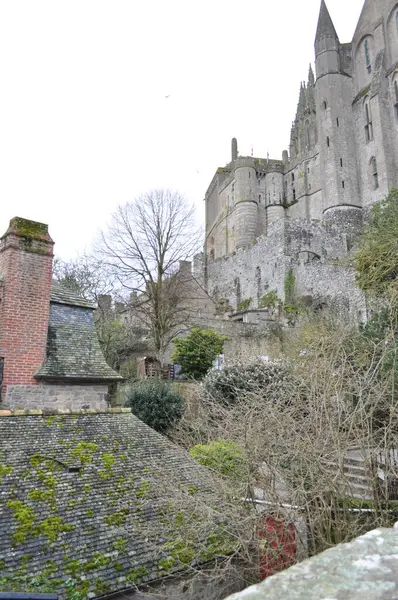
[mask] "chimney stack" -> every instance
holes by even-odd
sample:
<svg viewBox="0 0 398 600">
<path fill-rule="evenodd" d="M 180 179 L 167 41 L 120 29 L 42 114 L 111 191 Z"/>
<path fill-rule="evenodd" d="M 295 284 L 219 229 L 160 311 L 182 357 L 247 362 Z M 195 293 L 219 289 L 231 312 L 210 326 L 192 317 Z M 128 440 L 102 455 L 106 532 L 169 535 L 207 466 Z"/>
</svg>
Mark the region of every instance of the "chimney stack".
<svg viewBox="0 0 398 600">
<path fill-rule="evenodd" d="M 38 381 L 33 377 L 41 365 L 46 355 L 52 274 L 53 248 L 54 243 L 49 234 L 47 225 L 16 217 L 11 220 L 6 232 L 0 239 L 0 275 L 2 279 L 2 291 L 0 305 L 0 356 L 4 367 L 2 387 L 2 397 L 4 398 L 7 385 L 14 384 L 37 385 Z"/>
</svg>

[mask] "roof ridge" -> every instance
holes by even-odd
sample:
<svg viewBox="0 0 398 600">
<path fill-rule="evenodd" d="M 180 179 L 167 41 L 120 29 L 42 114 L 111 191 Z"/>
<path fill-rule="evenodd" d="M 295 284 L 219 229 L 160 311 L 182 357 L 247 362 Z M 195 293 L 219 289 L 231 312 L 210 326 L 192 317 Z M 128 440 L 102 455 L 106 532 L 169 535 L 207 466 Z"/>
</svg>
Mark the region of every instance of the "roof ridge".
<svg viewBox="0 0 398 600">
<path fill-rule="evenodd" d="M 5 408 L 0 410 L 0 417 L 17 416 L 38 416 L 61 415 L 105 414 L 121 414 L 132 413 L 131 408 L 119 407 L 110 407 L 112 408 L 100 409 L 68 409 L 64 408 L 58 409 L 9 409 Z"/>
</svg>

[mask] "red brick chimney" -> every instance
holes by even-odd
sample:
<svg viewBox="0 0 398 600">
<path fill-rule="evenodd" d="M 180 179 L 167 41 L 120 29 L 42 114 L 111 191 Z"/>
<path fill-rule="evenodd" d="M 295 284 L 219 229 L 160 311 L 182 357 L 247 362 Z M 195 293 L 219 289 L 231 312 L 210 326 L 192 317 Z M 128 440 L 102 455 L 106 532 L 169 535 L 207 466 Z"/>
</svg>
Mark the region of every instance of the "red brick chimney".
<svg viewBox="0 0 398 600">
<path fill-rule="evenodd" d="M 32 377 L 42 364 L 46 353 L 52 273 L 53 247 L 54 243 L 49 234 L 47 225 L 16 217 L 11 220 L 8 229 L 0 240 L 0 357 L 3 361 L 4 372 L 3 376 L 2 397 L 5 398 L 6 385 L 15 384 L 36 385 L 40 383 Z"/>
</svg>

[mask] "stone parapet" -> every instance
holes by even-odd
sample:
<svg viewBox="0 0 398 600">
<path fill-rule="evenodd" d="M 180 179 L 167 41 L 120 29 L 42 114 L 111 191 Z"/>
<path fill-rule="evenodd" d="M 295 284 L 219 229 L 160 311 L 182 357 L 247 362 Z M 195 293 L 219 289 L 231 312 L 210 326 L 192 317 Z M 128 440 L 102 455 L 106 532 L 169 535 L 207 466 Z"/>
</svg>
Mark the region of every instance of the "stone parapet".
<svg viewBox="0 0 398 600">
<path fill-rule="evenodd" d="M 369 532 L 350 543 L 338 545 L 316 556 L 306 560 L 243 591 L 228 597 L 228 600 L 306 600 L 335 599 L 394 600 L 398 593 L 398 530 L 396 524 L 394 529 L 381 528 Z"/>
</svg>

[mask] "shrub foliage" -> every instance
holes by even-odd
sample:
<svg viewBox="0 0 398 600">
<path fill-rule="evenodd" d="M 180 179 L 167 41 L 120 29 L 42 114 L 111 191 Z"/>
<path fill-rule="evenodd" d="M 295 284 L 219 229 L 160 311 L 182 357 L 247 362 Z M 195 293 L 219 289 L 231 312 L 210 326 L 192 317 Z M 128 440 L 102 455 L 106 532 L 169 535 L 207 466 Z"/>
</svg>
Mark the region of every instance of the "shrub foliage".
<svg viewBox="0 0 398 600">
<path fill-rule="evenodd" d="M 206 393 L 216 400 L 223 404 L 231 404 L 251 393 L 261 394 L 267 396 L 273 395 L 276 398 L 284 396 L 283 391 L 287 383 L 291 381 L 291 376 L 286 367 L 282 362 L 275 361 L 271 362 L 264 362 L 259 360 L 251 363 L 242 363 L 238 362 L 219 371 L 214 370 L 210 371 L 203 381 L 203 386 Z"/>
<path fill-rule="evenodd" d="M 239 480 L 244 477 L 247 470 L 247 464 L 243 452 L 237 444 L 223 440 L 214 441 L 204 445 L 200 444 L 194 446 L 190 451 L 190 455 L 203 465 L 214 470 L 224 476 Z"/>
<path fill-rule="evenodd" d="M 181 365 L 182 373 L 189 377 L 196 379 L 202 378 L 212 366 L 215 358 L 223 352 L 223 345 L 226 338 L 211 329 L 204 330 L 197 327 L 192 329 L 191 333 L 185 337 L 174 340 L 175 350 L 172 356 L 172 360 L 177 364 Z"/>
<path fill-rule="evenodd" d="M 127 398 L 125 406 L 130 407 L 135 415 L 145 423 L 160 433 L 164 433 L 179 421 L 183 414 L 184 410 L 184 401 L 180 394 L 173 388 L 172 384 L 155 379 L 149 379 L 141 382 L 132 384 L 128 389 L 126 394 Z"/>
</svg>

